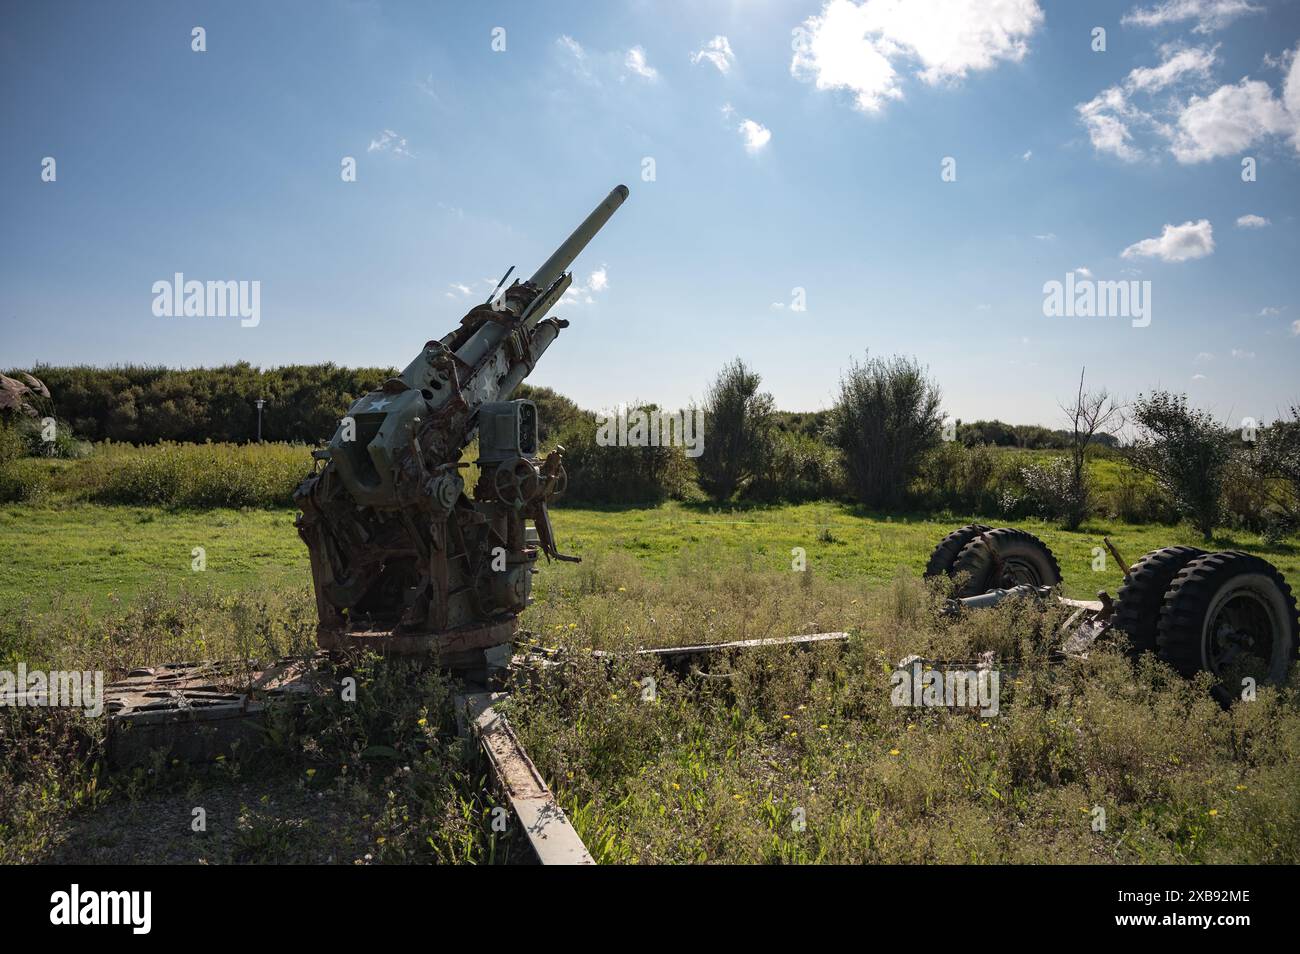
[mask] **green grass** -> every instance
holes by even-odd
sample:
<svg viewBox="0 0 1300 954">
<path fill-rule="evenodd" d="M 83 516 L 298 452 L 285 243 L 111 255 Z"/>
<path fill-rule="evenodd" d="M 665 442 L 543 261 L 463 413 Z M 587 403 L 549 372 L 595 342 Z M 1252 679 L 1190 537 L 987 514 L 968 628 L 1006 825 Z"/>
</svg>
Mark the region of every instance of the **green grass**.
<svg viewBox="0 0 1300 954">
<path fill-rule="evenodd" d="M 1063 611 L 1015 604 L 949 621 L 936 611 L 942 593 L 917 578 L 940 536 L 972 518 L 889 518 L 834 504 L 722 509 L 672 503 L 648 509 L 559 509 L 552 514 L 562 551 L 583 555 L 584 563 L 544 565 L 522 625 L 549 646 L 619 648 L 846 630 L 851 642 L 806 653 L 766 651 L 710 664 L 714 680 L 657 672 L 657 701 L 642 702 L 639 666 L 594 667 L 580 652 L 563 682 L 518 684 L 510 702 L 518 731 L 592 852 L 601 862 L 1295 862 L 1300 859 L 1300 713 L 1295 682 L 1228 711 L 1149 656 L 1137 667 L 1112 650 L 1080 663 L 1050 664 Z M 450 686 L 440 677 L 414 679 L 397 668 L 363 677 L 360 707 L 317 700 L 303 725 L 282 735 L 271 763 L 107 773 L 78 749 L 47 735 L 0 739 L 0 861 L 297 861 L 486 862 L 519 857 L 517 832 L 493 833 L 481 764 L 451 737 Z M 287 509 L 192 511 L 67 502 L 0 506 L 0 664 L 107 670 L 187 658 L 267 658 L 310 646 L 314 624 L 307 558 Z M 1007 668 L 999 717 L 893 708 L 889 703 L 888 664 L 910 654 L 965 660 L 988 650 Z M 1056 551 L 1072 596 L 1117 589 L 1120 567 L 1092 572 L 1093 548 L 1109 533 L 1130 560 L 1159 545 L 1199 542 L 1188 528 L 1093 523 L 1077 534 L 1026 521 Z M 202 796 L 213 807 L 211 838 L 153 839 L 159 819 Z M 1269 549 L 1255 537 L 1225 535 L 1212 544 L 1261 552 L 1300 583 L 1295 541 Z M 207 569 L 193 572 L 191 550 L 206 548 Z M 795 547 L 806 550 L 807 571 L 790 567 Z M 1107 812 L 1104 833 L 1090 827 L 1097 807 Z"/>
<path fill-rule="evenodd" d="M 145 588 L 158 585 L 178 588 L 203 587 L 226 591 L 272 589 L 288 585 L 309 585 L 306 552 L 293 526 L 293 510 L 241 510 L 171 511 L 154 507 L 104 506 L 75 502 L 67 505 L 12 504 L 0 507 L 0 547 L 7 557 L 0 563 L 0 606 L 9 607 L 26 600 L 37 608 L 58 596 L 64 599 L 89 600 L 96 609 L 104 610 L 115 600 L 129 600 Z M 194 547 L 205 548 L 206 569 L 199 573 L 192 569 Z"/>
<path fill-rule="evenodd" d="M 37 606 L 54 595 L 89 601 L 99 610 L 156 585 L 232 592 L 310 586 L 307 553 L 293 527 L 294 511 L 287 509 L 185 510 L 73 503 L 61 505 L 24 504 L 0 505 L 0 608 L 26 600 Z M 870 586 L 888 581 L 900 570 L 919 574 L 931 550 L 946 532 L 976 518 L 892 518 L 865 514 L 847 505 L 821 503 L 761 508 L 720 509 L 669 503 L 646 509 L 556 509 L 553 520 L 563 552 L 578 554 L 597 566 L 612 553 L 626 554 L 653 576 L 682 561 L 742 570 L 791 571 L 794 548 L 804 548 L 809 571 L 815 576 Z M 1202 543 L 1191 528 L 1094 521 L 1075 534 L 1040 521 L 1024 520 L 1016 524 L 1040 536 L 1059 558 L 1068 595 L 1090 599 L 1099 588 L 1116 592 L 1123 573 L 1108 556 L 1104 571 L 1093 572 L 1094 550 L 1108 534 L 1129 562 L 1159 546 Z M 1252 534 L 1222 533 L 1211 544 L 1214 549 L 1245 549 L 1270 558 L 1288 578 L 1300 584 L 1300 551 L 1293 540 L 1269 547 Z M 563 563 L 544 567 L 537 580 L 538 596 L 586 571 Z M 197 573 L 191 569 L 195 546 L 206 550 L 206 570 Z"/>
</svg>

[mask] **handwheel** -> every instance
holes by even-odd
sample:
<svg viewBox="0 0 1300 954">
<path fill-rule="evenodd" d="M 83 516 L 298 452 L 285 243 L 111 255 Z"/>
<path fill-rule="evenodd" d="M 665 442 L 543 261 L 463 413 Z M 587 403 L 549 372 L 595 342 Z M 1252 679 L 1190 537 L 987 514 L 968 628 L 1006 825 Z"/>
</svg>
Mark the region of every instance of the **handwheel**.
<svg viewBox="0 0 1300 954">
<path fill-rule="evenodd" d="M 518 509 L 523 507 L 536 496 L 540 488 L 540 479 L 535 465 L 523 458 L 516 459 L 498 465 L 493 476 L 493 487 L 498 499 Z"/>
</svg>

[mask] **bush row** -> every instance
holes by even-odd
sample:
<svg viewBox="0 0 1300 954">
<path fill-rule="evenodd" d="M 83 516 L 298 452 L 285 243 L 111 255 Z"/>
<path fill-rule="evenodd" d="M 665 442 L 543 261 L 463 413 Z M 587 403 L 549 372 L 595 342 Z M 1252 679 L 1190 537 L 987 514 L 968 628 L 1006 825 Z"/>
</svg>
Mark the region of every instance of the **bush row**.
<svg viewBox="0 0 1300 954">
<path fill-rule="evenodd" d="M 94 456 L 80 461 L 51 461 L 28 458 L 0 467 L 0 502 L 37 500 L 49 494 L 101 503 L 205 508 L 218 507 L 290 507 L 292 492 L 311 467 L 310 448 L 304 445 L 179 444 L 170 442 L 144 447 L 104 444 Z"/>
</svg>

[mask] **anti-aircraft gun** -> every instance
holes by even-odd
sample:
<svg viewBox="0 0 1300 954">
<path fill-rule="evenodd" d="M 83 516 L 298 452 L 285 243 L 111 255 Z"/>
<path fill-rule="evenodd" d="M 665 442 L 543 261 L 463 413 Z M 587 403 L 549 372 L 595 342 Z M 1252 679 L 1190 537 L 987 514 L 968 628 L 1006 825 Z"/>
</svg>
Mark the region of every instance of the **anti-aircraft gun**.
<svg viewBox="0 0 1300 954">
<path fill-rule="evenodd" d="M 457 329 L 429 343 L 400 374 L 353 403 L 327 447 L 312 453 L 320 464 L 293 495 L 301 510 L 296 525 L 309 551 L 319 619 L 318 644 L 325 649 L 368 647 L 390 652 L 436 653 L 447 664 L 512 638 L 518 614 L 530 603 L 531 580 L 539 551 L 549 559 L 576 560 L 558 552 L 547 505 L 567 484 L 561 447 L 539 458 L 537 408 L 531 401 L 509 398 L 568 322 L 547 315 L 573 282 L 568 267 L 629 195 L 619 184 L 530 278 L 504 287 L 511 267 L 487 301 L 466 313 Z M 468 496 L 460 457 L 477 435 L 479 479 Z"/>
</svg>

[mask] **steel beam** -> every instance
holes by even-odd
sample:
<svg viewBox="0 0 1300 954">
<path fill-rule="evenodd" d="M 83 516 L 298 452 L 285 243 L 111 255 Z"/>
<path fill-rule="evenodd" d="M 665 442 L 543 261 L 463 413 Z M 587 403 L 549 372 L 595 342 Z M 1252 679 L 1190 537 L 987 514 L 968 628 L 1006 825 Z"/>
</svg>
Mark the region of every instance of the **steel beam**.
<svg viewBox="0 0 1300 954">
<path fill-rule="evenodd" d="M 456 697 L 457 718 L 463 733 L 473 733 L 488 760 L 491 771 L 510 804 L 539 863 L 546 865 L 590 865 L 595 863 L 561 807 L 530 759 L 506 718 L 495 707 L 508 697 L 505 693 L 481 692 Z"/>
</svg>

